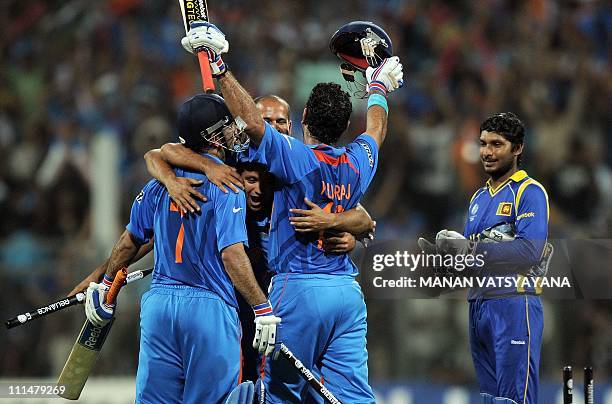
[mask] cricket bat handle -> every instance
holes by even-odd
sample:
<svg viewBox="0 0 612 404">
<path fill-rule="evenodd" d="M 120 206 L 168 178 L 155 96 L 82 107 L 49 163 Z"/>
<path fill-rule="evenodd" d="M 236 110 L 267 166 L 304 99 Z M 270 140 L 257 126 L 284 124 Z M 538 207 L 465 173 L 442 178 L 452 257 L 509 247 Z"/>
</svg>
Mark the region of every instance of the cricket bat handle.
<svg viewBox="0 0 612 404">
<path fill-rule="evenodd" d="M 202 79 L 203 87 L 204 92 L 209 93 L 213 93 L 215 90 L 215 86 L 213 80 L 207 53 L 205 50 L 203 50 L 197 53 L 200 69 Z"/>
<path fill-rule="evenodd" d="M 105 297 L 105 304 L 114 304 L 116 300 L 118 294 L 122 287 L 126 284 L 127 274 L 127 269 L 124 267 L 117 272 L 110 288 Z"/>
</svg>

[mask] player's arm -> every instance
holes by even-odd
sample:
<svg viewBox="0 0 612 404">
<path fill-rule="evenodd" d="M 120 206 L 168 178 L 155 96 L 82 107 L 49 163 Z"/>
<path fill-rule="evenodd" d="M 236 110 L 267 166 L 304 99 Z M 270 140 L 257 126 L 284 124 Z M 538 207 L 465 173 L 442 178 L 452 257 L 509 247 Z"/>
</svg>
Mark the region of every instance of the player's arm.
<svg viewBox="0 0 612 404">
<path fill-rule="evenodd" d="M 91 273 L 86 277 L 69 292 L 66 296 L 70 296 L 75 294 L 86 290 L 91 282 L 97 283 L 101 282 L 103 277 L 106 272 L 108 265 L 110 257 L 109 257 L 99 266 Z M 153 240 L 151 240 L 147 243 L 141 245 L 138 251 L 135 256 L 130 263 L 130 264 L 134 263 L 138 261 L 150 252 L 153 248 Z"/>
<path fill-rule="evenodd" d="M 249 94 L 236 79 L 231 72 L 227 71 L 224 75 L 220 77 L 219 81 L 224 99 L 227 106 L 234 117 L 240 117 L 246 123 L 246 127 L 245 131 L 252 142 L 256 145 L 261 144 L 265 131 L 265 124 L 260 112 L 257 108 L 255 103 Z"/>
<path fill-rule="evenodd" d="M 131 234 L 126 228 L 115 245 L 108 260 L 108 264 L 105 273 L 105 275 L 111 278 L 114 278 L 117 272 L 121 269 L 128 266 L 134 261 L 142 246 L 135 236 Z"/>
<path fill-rule="evenodd" d="M 144 156 L 148 172 L 165 186 L 171 198 L 181 210 L 194 212 L 200 209 L 197 200 L 206 201 L 206 197 L 194 188 L 202 184 L 200 180 L 189 178 L 177 177 L 172 167 L 179 167 L 187 170 L 201 172 L 205 174 L 213 184 L 217 185 L 223 192 L 228 192 L 224 185 L 231 188 L 234 192 L 238 192 L 238 188 L 242 188 L 242 181 L 235 169 L 224 164 L 220 164 L 210 159 L 200 155 L 179 144 L 166 144 L 160 149 L 154 149 L 147 152 Z"/>
<path fill-rule="evenodd" d="M 254 275 L 251 264 L 245 251 L 244 245 L 248 242 L 245 220 L 246 216 L 246 199 L 243 192 L 225 194 L 213 188 L 211 194 L 214 205 L 214 220 L 217 239 L 217 249 L 221 252 L 222 260 L 229 277 L 236 288 L 251 306 L 254 312 L 256 329 L 253 345 L 259 352 L 268 355 L 274 351 L 277 324 L 281 322 L 280 318 L 274 315 L 273 308 L 260 288 Z"/>
<path fill-rule="evenodd" d="M 369 67 L 366 71 L 366 76 L 368 83 L 367 89 L 369 93 L 368 100 L 367 121 L 365 135 L 373 137 L 379 149 L 382 144 L 386 136 L 387 130 L 388 107 L 387 100 L 387 94 L 399 88 L 403 85 L 403 68 L 398 56 L 386 59 L 376 68 Z"/>
<path fill-rule="evenodd" d="M 360 203 L 357 207 L 341 213 L 335 213 L 327 212 L 311 201 L 305 198 L 305 202 L 311 209 L 290 209 L 291 213 L 299 216 L 293 216 L 289 218 L 296 231 L 301 233 L 306 232 L 334 230 L 338 232 L 348 232 L 354 235 L 360 235 L 374 232 L 375 224 L 368 213 Z"/>
<path fill-rule="evenodd" d="M 226 270 L 234 286 L 251 306 L 255 315 L 255 336 L 253 342 L 253 347 L 263 354 L 267 355 L 271 354 L 274 350 L 277 334 L 277 324 L 281 322 L 281 318 L 274 315 L 273 308 L 258 284 L 252 270 L 251 264 L 245 251 L 243 243 L 240 242 L 229 245 L 222 250 L 222 260 Z"/>
<path fill-rule="evenodd" d="M 196 49 L 206 48 L 210 64 L 212 75 L 219 79 L 222 94 L 226 104 L 234 118 L 240 117 L 246 124 L 246 133 L 255 145 L 260 144 L 265 132 L 264 121 L 252 98 L 227 69 L 227 65 L 221 60 L 221 55 L 229 50 L 229 44 L 221 30 L 214 25 L 206 22 L 196 22 L 191 25 L 189 33 L 181 42 L 182 46 L 189 52 L 194 53 Z"/>
<path fill-rule="evenodd" d="M 222 254 L 222 258 L 226 271 L 236 288 L 250 305 L 253 306 L 264 303 L 268 300 L 259 286 L 253 272 L 250 261 L 244 248 L 244 243 L 236 243 L 223 249 Z"/>
<path fill-rule="evenodd" d="M 149 243 L 153 238 L 154 216 L 156 207 L 161 197 L 163 190 L 163 186 L 159 181 L 151 180 L 136 197 L 132 205 L 130 216 L 130 221 L 114 247 L 108 260 L 104 276 L 100 283 L 91 282 L 86 293 L 85 310 L 87 318 L 94 324 L 98 326 L 103 326 L 114 316 L 115 304 L 106 304 L 105 297 L 114 279 L 115 274 L 121 269 L 128 266 L 136 257 L 142 245 Z"/>
</svg>

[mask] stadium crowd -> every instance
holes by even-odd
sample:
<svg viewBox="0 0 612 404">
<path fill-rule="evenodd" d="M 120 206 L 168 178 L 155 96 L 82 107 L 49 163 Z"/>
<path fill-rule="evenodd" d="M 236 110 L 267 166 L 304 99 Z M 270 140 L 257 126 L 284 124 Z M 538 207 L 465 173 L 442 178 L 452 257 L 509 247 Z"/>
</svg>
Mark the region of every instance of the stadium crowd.
<svg viewBox="0 0 612 404">
<path fill-rule="evenodd" d="M 406 88 L 391 96 L 390 132 L 382 152 L 376 181 L 364 204 L 377 222 L 377 239 L 414 239 L 421 233 L 432 235 L 439 228 L 462 228 L 468 199 L 484 182 L 476 143 L 480 120 L 494 111 L 514 111 L 527 125 L 525 169 L 548 188 L 551 205 L 551 238 L 612 238 L 612 127 L 609 119 L 612 93 L 611 55 L 612 8 L 604 1 L 499 0 L 451 2 L 408 0 L 306 1 L 237 0 L 212 5 L 212 18 L 231 37 L 232 48 L 225 60 L 253 95 L 276 93 L 291 103 L 296 138 L 304 99 L 298 91 L 304 67 L 338 65 L 328 50 L 329 37 L 340 24 L 356 19 L 371 19 L 387 29 L 404 64 Z M 3 58 L 0 73 L 0 251 L 1 313 L 6 318 L 49 302 L 65 294 L 108 254 L 92 240 L 92 142 L 107 136 L 119 144 L 118 162 L 121 208 L 115 224 L 118 232 L 126 220 L 132 201 L 148 177 L 142 157 L 147 150 L 176 139 L 175 124 L 176 106 L 200 89 L 196 60 L 178 45 L 184 33 L 177 4 L 163 0 L 43 0 L 24 2 L 13 0 L 0 2 L 0 46 Z M 390 302 L 369 299 L 371 379 L 425 378 L 456 383 L 473 383 L 467 343 L 465 301 L 400 299 Z M 542 377 L 556 377 L 559 362 L 592 363 L 612 378 L 612 305 L 607 301 L 578 301 L 551 300 L 546 303 L 547 319 L 542 366 Z M 5 377 L 58 375 L 83 317 L 80 308 L 1 334 L 0 371 Z M 114 373 L 134 374 L 138 343 L 133 317 L 138 315 L 136 291 L 118 305 L 125 327 L 117 326 L 105 351 L 127 358 Z M 355 136 L 363 125 L 365 108 L 357 108 L 348 135 Z M 575 327 L 563 327 L 563 315 L 575 319 Z"/>
</svg>

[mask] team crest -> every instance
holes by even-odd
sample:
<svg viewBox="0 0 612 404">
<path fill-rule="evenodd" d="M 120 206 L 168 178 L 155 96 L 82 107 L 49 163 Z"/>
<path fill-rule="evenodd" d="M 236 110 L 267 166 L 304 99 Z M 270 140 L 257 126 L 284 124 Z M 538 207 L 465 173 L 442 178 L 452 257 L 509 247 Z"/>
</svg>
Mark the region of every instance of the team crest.
<svg viewBox="0 0 612 404">
<path fill-rule="evenodd" d="M 497 210 L 496 215 L 503 216 L 511 216 L 512 210 L 512 203 L 510 202 L 501 202 L 499 205 Z"/>
</svg>

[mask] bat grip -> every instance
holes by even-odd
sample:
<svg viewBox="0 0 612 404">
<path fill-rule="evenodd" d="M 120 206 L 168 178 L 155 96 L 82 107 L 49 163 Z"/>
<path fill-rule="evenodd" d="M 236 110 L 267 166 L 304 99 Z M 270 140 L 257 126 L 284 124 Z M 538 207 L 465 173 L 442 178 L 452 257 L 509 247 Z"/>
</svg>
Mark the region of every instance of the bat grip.
<svg viewBox="0 0 612 404">
<path fill-rule="evenodd" d="M 126 284 L 127 272 L 127 268 L 123 268 L 117 272 L 115 276 L 114 280 L 108 292 L 105 297 L 105 304 L 114 304 L 116 300 L 118 294 L 122 287 Z"/>
<path fill-rule="evenodd" d="M 215 87 L 212 76 L 210 65 L 206 51 L 201 51 L 197 53 L 200 69 L 202 80 L 203 86 L 203 90 L 207 93 L 212 93 L 215 91 Z"/>
</svg>

